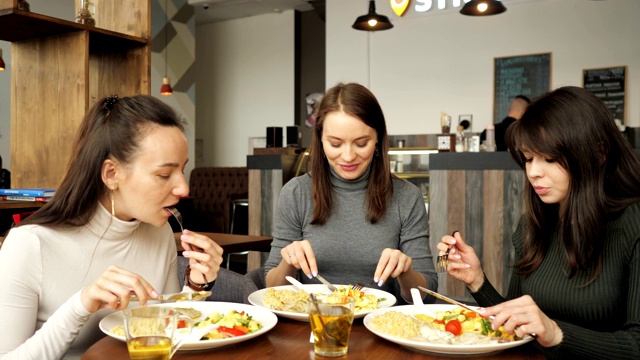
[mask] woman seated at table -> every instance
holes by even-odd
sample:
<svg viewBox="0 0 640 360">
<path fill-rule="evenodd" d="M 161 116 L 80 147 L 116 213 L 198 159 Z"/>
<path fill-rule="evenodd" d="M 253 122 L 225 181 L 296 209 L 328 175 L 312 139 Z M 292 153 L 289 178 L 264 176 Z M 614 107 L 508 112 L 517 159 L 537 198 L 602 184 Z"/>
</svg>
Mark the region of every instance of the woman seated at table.
<svg viewBox="0 0 640 360">
<path fill-rule="evenodd" d="M 608 108 L 592 92 L 576 87 L 562 87 L 531 104 L 522 118 L 510 127 L 507 139 L 509 149 L 514 159 L 524 170 L 528 181 L 523 192 L 525 212 L 512 238 L 517 262 L 505 300 L 486 278 L 473 248 L 467 245 L 459 233 L 454 237 L 444 236 L 437 249 L 443 251 L 450 247 L 448 273 L 466 284 L 479 305 L 487 306 L 484 315 L 496 317 L 492 321 L 494 329 L 504 324 L 507 331 L 522 337 L 528 334 L 537 334 L 537 344 L 547 358 L 562 359 L 640 359 L 640 159 L 620 133 Z"/>
<path fill-rule="evenodd" d="M 343 284 L 363 283 L 376 285 L 405 299 L 411 299 L 410 288 L 420 285 L 436 290 L 437 279 L 429 246 L 426 210 L 421 191 L 414 185 L 391 174 L 388 152 L 388 139 L 384 115 L 374 95 L 362 85 L 351 83 L 338 85 L 328 90 L 320 103 L 315 125 L 311 155 L 311 172 L 290 180 L 282 189 L 275 214 L 271 252 L 265 266 L 267 287 L 286 284 L 285 275 L 296 276 L 304 283 L 319 283 L 314 277 L 319 273 L 332 283 Z"/>
<path fill-rule="evenodd" d="M 188 157 L 187 141 L 183 133 L 183 123 L 171 108 L 151 96 L 139 95 L 120 99 L 114 96 L 98 100 L 85 116 L 80 126 L 67 172 L 54 197 L 44 206 L 10 231 L 0 251 L 0 344 L 0 359 L 57 359 L 81 353 L 103 335 L 96 324 L 111 312 L 128 307 L 130 293 L 135 293 L 142 304 L 162 293 L 174 293 L 180 291 L 177 270 L 176 244 L 168 219 L 172 215 L 165 208 L 176 204 L 189 190 L 183 173 Z M 194 289 L 209 288 L 217 278 L 223 250 L 207 237 L 185 230 L 182 236 L 183 255 L 190 260 L 190 275 L 187 281 Z"/>
</svg>

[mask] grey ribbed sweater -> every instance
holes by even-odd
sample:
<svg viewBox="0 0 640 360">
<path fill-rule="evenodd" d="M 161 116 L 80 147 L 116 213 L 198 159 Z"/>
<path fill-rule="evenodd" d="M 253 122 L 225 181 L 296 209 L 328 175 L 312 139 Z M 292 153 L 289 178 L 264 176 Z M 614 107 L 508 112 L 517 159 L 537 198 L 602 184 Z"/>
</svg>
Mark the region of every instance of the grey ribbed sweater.
<svg viewBox="0 0 640 360">
<path fill-rule="evenodd" d="M 334 202 L 331 215 L 325 225 L 311 225 L 314 201 L 312 193 L 312 181 L 309 173 L 290 180 L 282 189 L 274 218 L 273 239 L 268 260 L 265 265 L 266 272 L 275 267 L 281 262 L 280 250 L 293 241 L 305 239 L 310 242 L 315 254 L 320 274 L 331 282 L 336 284 L 371 283 L 382 250 L 386 248 L 400 249 L 403 253 L 412 257 L 412 268 L 425 276 L 429 289 L 437 290 L 437 279 L 428 240 L 428 223 L 424 201 L 420 190 L 408 181 L 400 179 L 393 179 L 394 194 L 385 216 L 375 225 L 365 219 L 365 193 L 369 180 L 368 171 L 363 177 L 352 181 L 343 180 L 334 174 L 331 178 L 334 192 Z M 380 289 L 393 293 L 402 303 L 396 279 L 389 279 Z M 309 279 L 298 272 L 297 277 L 304 283 L 320 283 L 315 279 Z"/>
<path fill-rule="evenodd" d="M 585 273 L 580 273 L 569 280 L 565 274 L 568 267 L 563 248 L 555 235 L 548 253 L 540 267 L 530 276 L 512 276 L 507 296 L 509 300 L 525 294 L 530 295 L 543 312 L 557 323 L 563 332 L 563 340 L 557 347 L 545 348 L 537 345 L 549 359 L 640 359 L 640 203 L 627 208 L 621 216 L 607 224 L 604 237 L 603 266 L 602 272 L 594 282 L 585 287 L 580 287 L 590 277 Z M 484 285 L 473 296 L 480 305 L 489 306 L 505 301 L 487 280 Z M 522 256 L 523 250 L 524 233 L 520 227 L 512 237 L 517 260 Z"/>
</svg>

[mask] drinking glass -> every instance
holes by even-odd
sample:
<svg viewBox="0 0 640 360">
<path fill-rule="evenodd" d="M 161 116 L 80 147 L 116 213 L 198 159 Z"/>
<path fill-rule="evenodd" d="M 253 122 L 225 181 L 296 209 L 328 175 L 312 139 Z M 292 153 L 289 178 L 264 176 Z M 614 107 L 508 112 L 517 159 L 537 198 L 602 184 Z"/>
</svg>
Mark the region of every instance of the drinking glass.
<svg viewBox="0 0 640 360">
<path fill-rule="evenodd" d="M 317 355 L 334 357 L 346 355 L 348 351 L 349 338 L 354 318 L 355 302 L 355 298 L 348 296 L 326 295 L 311 295 L 307 303 L 307 307 L 309 315 L 309 320 L 314 340 L 314 350 Z"/>
<path fill-rule="evenodd" d="M 169 360 L 182 343 L 189 335 L 193 328 L 193 321 L 189 316 L 180 315 L 176 309 L 168 307 L 158 306 L 141 306 L 123 310 L 125 317 L 124 325 L 130 359 L 137 360 Z"/>
</svg>

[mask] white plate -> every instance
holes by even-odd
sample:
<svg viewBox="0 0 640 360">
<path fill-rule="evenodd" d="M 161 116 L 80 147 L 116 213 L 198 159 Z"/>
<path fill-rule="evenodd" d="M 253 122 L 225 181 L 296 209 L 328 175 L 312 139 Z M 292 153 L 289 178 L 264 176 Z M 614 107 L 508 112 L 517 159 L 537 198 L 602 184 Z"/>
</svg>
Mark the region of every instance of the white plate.
<svg viewBox="0 0 640 360">
<path fill-rule="evenodd" d="M 291 319 L 301 321 L 308 321 L 308 313 L 303 313 L 275 310 L 270 308 L 264 304 L 263 299 L 267 290 L 266 288 L 254 292 L 248 296 L 248 301 L 252 304 L 267 309 L 280 316 Z M 375 295 L 378 299 L 382 298 L 386 299 L 378 303 L 379 309 L 387 308 L 393 306 L 396 302 L 396 297 L 392 294 L 378 289 L 368 288 L 364 288 L 362 291 L 366 294 L 370 294 Z M 309 293 L 331 293 L 323 284 L 305 284 L 304 289 Z M 295 287 L 290 285 L 272 287 L 276 290 L 290 290 L 297 291 Z M 373 310 L 364 311 L 355 313 L 355 318 L 362 318 Z M 338 287 L 342 286 L 347 288 L 347 285 L 335 285 Z"/>
<path fill-rule="evenodd" d="M 225 302 L 199 301 L 183 301 L 175 303 L 166 303 L 152 306 L 162 306 L 186 308 L 193 308 L 202 312 L 202 316 L 193 322 L 204 320 L 207 316 L 217 312 L 225 314 L 233 310 L 240 311 L 244 311 L 262 324 L 262 328 L 256 332 L 241 336 L 222 339 L 205 340 L 193 341 L 187 340 L 178 350 L 197 350 L 210 349 L 242 342 L 256 337 L 265 333 L 274 327 L 277 323 L 277 317 L 271 312 L 259 307 L 245 304 Z M 120 311 L 109 315 L 100 321 L 99 328 L 106 334 L 125 343 L 127 338 L 110 333 L 109 330 L 116 326 L 124 324 L 124 314 Z"/>
<path fill-rule="evenodd" d="M 382 314 L 388 311 L 395 311 L 410 315 L 423 313 L 422 314 L 434 313 L 438 311 L 448 310 L 456 307 L 455 305 L 443 304 L 431 304 L 419 306 L 411 305 L 397 306 L 390 309 L 381 309 L 371 312 L 364 318 L 363 322 L 366 328 L 373 333 L 389 341 L 408 347 L 419 350 L 433 353 L 466 355 L 471 354 L 482 354 L 496 352 L 525 344 L 533 340 L 533 337 L 528 336 L 521 340 L 509 342 L 492 344 L 472 345 L 458 345 L 431 343 L 424 341 L 417 341 L 409 340 L 393 336 L 374 330 L 371 326 L 371 322 L 374 317 Z"/>
</svg>

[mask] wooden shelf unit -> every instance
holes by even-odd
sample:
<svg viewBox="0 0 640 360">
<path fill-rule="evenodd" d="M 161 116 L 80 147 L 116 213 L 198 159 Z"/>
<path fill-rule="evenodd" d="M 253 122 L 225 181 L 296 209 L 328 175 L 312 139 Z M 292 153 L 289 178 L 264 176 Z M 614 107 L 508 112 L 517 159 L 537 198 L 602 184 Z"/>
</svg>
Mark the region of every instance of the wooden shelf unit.
<svg viewBox="0 0 640 360">
<path fill-rule="evenodd" d="M 93 0 L 96 10 L 96 27 L 89 27 L 85 25 L 40 14 L 17 10 L 17 0 L 0 0 L 0 39 L 11 42 L 11 124 L 12 187 L 57 187 L 64 176 L 77 128 L 88 108 L 100 98 L 113 94 L 124 96 L 150 93 L 151 9 L 150 0 Z M 80 0 L 76 0 L 76 10 L 80 7 Z"/>
</svg>

